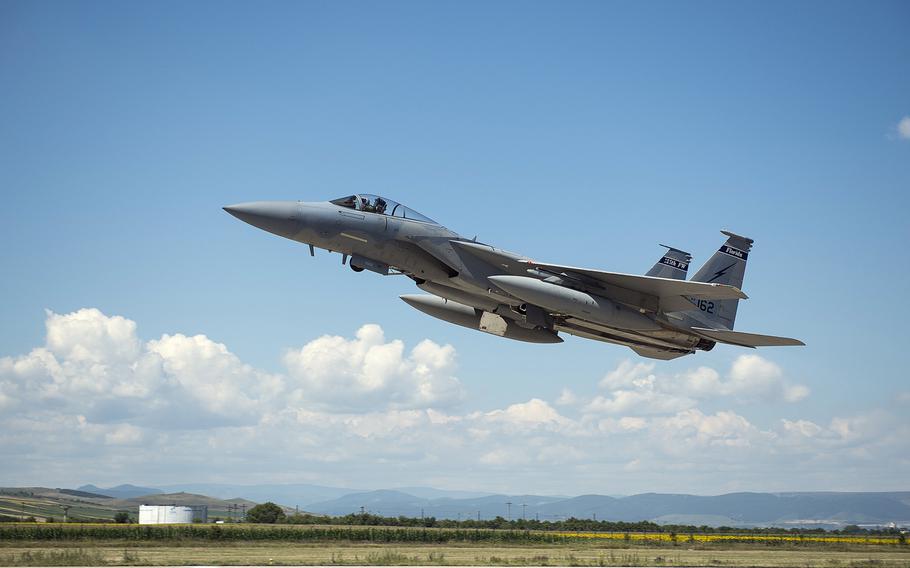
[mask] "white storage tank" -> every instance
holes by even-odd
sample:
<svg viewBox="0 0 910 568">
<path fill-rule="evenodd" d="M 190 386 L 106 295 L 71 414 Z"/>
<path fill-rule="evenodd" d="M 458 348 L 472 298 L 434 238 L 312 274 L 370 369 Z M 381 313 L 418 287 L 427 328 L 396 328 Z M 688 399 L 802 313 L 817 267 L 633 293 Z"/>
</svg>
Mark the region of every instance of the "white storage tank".
<svg viewBox="0 0 910 568">
<path fill-rule="evenodd" d="M 139 511 L 139 524 L 174 524 L 200 522 L 207 522 L 207 506 L 153 505 L 141 505 Z"/>
</svg>

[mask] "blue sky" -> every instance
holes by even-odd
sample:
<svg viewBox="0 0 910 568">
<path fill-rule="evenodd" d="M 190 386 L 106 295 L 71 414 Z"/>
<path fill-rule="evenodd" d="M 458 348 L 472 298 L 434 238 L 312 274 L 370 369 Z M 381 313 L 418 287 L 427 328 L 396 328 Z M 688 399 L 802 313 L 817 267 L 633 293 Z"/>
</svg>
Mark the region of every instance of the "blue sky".
<svg viewBox="0 0 910 568">
<path fill-rule="evenodd" d="M 8 385 L 0 417 L 21 442 L 8 442 L 0 481 L 69 484 L 63 472 L 47 470 L 63 431 L 81 424 L 68 465 L 102 457 L 111 465 L 71 482 L 169 482 L 168 473 L 141 473 L 135 464 L 158 442 L 185 456 L 199 455 L 193 436 L 236 438 L 238 427 L 256 440 L 276 416 L 298 416 L 284 431 L 293 439 L 303 411 L 324 413 L 346 455 L 335 462 L 308 458 L 279 470 L 286 480 L 344 481 L 353 485 L 431 482 L 464 488 L 560 492 L 547 481 L 548 468 L 571 467 L 580 489 L 609 493 L 652 490 L 901 488 L 910 471 L 906 439 L 880 444 L 884 432 L 907 432 L 910 398 L 903 354 L 910 271 L 902 261 L 910 180 L 910 105 L 910 8 L 903 2 L 691 3 L 160 2 L 4 2 L 0 7 L 0 257 L 5 277 L 0 280 L 0 384 Z M 643 273 L 660 255 L 659 241 L 692 251 L 696 268 L 722 242 L 721 227 L 755 238 L 736 328 L 802 338 L 808 347 L 759 351 L 760 361 L 738 359 L 744 351 L 728 347 L 633 372 L 628 366 L 643 362 L 626 349 L 572 338 L 557 347 L 508 342 L 430 319 L 396 299 L 414 290 L 407 280 L 352 273 L 326 252 L 310 260 L 306 248 L 243 225 L 219 209 L 224 204 L 261 199 L 328 199 L 359 191 L 388 195 L 461 233 L 545 261 Z M 133 390 L 127 403 L 110 394 L 131 380 L 112 371 L 111 344 L 157 341 L 165 334 L 199 335 L 226 348 L 243 368 L 300 388 L 302 399 L 277 406 L 270 394 L 237 391 L 263 407 L 242 424 L 202 422 L 179 432 L 144 422 L 139 414 L 85 413 L 89 405 L 54 405 L 46 385 L 64 382 L 76 402 L 100 371 L 113 405 L 143 401 Z M 330 334 L 350 341 L 367 322 L 382 326 L 382 345 L 401 339 L 406 353 L 426 338 L 453 351 L 437 370 L 444 385 L 458 384 L 458 395 L 395 406 L 414 376 L 390 380 L 386 390 L 343 409 L 308 370 L 290 370 L 286 354 Z M 408 451 L 377 454 L 344 428 L 359 420 L 425 420 L 430 407 L 462 421 L 501 424 L 427 431 L 425 439 L 407 441 L 391 426 L 382 443 Z M 711 397 L 675 386 L 700 367 L 766 387 Z M 669 450 L 637 455 L 674 419 L 694 421 L 690 455 L 682 461 Z M 599 410 L 594 400 L 645 390 L 650 397 L 677 397 L 660 417 L 645 407 Z M 723 480 L 665 480 L 658 472 L 683 461 L 704 474 L 723 464 L 745 464 L 763 475 L 733 469 Z M 753 429 L 720 445 L 753 447 L 752 458 L 717 453 L 710 417 L 736 430 L 740 417 Z M 16 371 L 43 345 L 65 370 L 65 379 Z M 458 466 L 429 454 L 442 437 L 489 460 Z M 107 339 L 96 345 L 44 311 L 71 315 L 80 310 Z M 191 381 L 166 364 L 170 355 L 154 352 L 165 361 L 160 381 L 224 383 L 223 368 L 200 369 Z M 254 450 L 235 447 L 231 482 L 260 481 L 266 470 L 246 467 Z M 542 437 L 564 454 L 512 459 L 492 438 L 532 454 Z M 616 439 L 609 425 L 579 435 L 576 429 L 623 419 L 640 438 Z M 807 439 L 788 444 L 786 467 L 774 459 L 794 428 Z M 504 427 L 496 416 L 534 416 L 523 428 Z M 125 336 L 109 329 L 115 315 L 137 323 Z M 222 411 L 202 391 L 194 395 L 212 417 Z M 623 456 L 615 465 L 591 458 L 601 450 Z M 345 458 L 373 464 L 360 479 Z M 184 470 L 197 479 L 217 475 L 193 468 L 187 456 Z M 470 432 L 486 428 L 492 437 L 473 441 Z M 829 466 L 856 458 L 839 473 Z M 808 395 L 782 395 L 800 385 Z"/>
</svg>

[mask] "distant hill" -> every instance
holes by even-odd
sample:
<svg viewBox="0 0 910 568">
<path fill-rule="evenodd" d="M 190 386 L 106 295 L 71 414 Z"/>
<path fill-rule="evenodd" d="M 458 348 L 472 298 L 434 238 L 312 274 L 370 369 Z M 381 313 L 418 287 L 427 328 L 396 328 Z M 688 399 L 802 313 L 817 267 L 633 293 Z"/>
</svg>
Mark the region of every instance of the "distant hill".
<svg viewBox="0 0 910 568">
<path fill-rule="evenodd" d="M 389 489 L 419 497 L 429 499 L 442 498 L 465 499 L 485 497 L 495 495 L 495 493 L 487 492 L 480 492 L 457 490 L 447 490 L 421 486 L 415 487 L 397 487 Z"/>
<path fill-rule="evenodd" d="M 78 487 L 78 491 L 93 493 L 115 498 L 119 498 L 123 499 L 153 494 L 164 493 L 160 489 L 148 487 L 144 487 L 127 484 L 123 484 L 110 488 L 103 488 L 89 484 Z"/>
<path fill-rule="evenodd" d="M 60 493 L 77 497 L 81 497 L 99 499 L 113 499 L 113 497 L 96 493 L 85 491 L 69 489 L 57 489 Z"/>
<path fill-rule="evenodd" d="M 279 484 L 258 484 L 254 485 L 203 483 L 168 484 L 155 488 L 139 488 L 128 493 L 118 492 L 120 488 L 129 488 L 134 486 L 120 486 L 110 489 L 104 489 L 91 485 L 81 486 L 80 490 L 94 492 L 121 498 L 126 498 L 157 493 L 170 493 L 185 492 L 210 496 L 224 499 L 243 498 L 258 502 L 270 501 L 293 507 L 309 510 L 311 504 L 337 499 L 353 493 L 366 492 L 362 489 L 337 487 L 301 483 Z M 428 487 L 407 487 L 390 489 L 425 499 L 447 498 L 460 499 L 484 497 L 493 494 L 486 492 L 451 490 Z"/>
<path fill-rule="evenodd" d="M 270 501 L 291 507 L 298 506 L 302 509 L 307 509 L 310 503 L 334 499 L 358 491 L 357 489 L 333 487 L 308 484 L 265 484 L 259 485 L 213 484 L 197 483 L 195 484 L 178 484 L 162 486 L 161 489 L 169 493 L 176 492 L 187 492 L 208 495 L 222 499 L 243 498 L 258 502 Z"/>
<path fill-rule="evenodd" d="M 619 498 L 600 495 L 586 495 L 570 498 L 527 495 L 496 495 L 470 499 L 422 498 L 399 491 L 373 491 L 350 494 L 337 499 L 311 504 L 308 509 L 319 514 L 342 515 L 359 511 L 361 506 L 371 513 L 387 516 L 433 516 L 439 518 L 492 518 L 498 516 L 516 518 L 537 518 L 541 520 L 557 520 L 571 517 L 634 522 L 644 520 L 667 524 L 678 523 L 717 526 L 794 526 L 835 528 L 849 524 L 881 525 L 892 522 L 902 525 L 910 525 L 910 492 L 856 493 L 819 492 L 815 493 L 736 493 L 714 496 L 648 493 Z"/>
<path fill-rule="evenodd" d="M 34 517 L 39 520 L 53 519 L 62 521 L 65 507 L 69 520 L 81 520 L 87 522 L 112 519 L 117 512 L 126 511 L 135 519 L 138 515 L 139 506 L 143 504 L 207 505 L 209 518 L 238 518 L 243 510 L 255 506 L 257 502 L 241 499 L 223 500 L 206 496 L 186 493 L 158 494 L 119 499 L 80 490 L 55 489 L 40 487 L 27 487 L 25 488 L 0 488 L 0 514 L 21 518 Z M 228 510 L 236 504 L 236 509 Z M 293 509 L 284 507 L 289 512 Z"/>
<path fill-rule="evenodd" d="M 762 526 L 838 528 L 850 524 L 874 526 L 892 523 L 910 527 L 910 492 L 845 492 L 735 493 L 713 496 L 647 493 L 622 497 L 592 494 L 573 497 L 530 495 L 487 494 L 420 487 L 364 491 L 305 484 L 249 485 L 197 484 L 154 488 L 125 485 L 106 489 L 87 484 L 76 490 L 34 487 L 0 488 L 0 515 L 62 518 L 63 505 L 70 506 L 69 517 L 88 520 L 112 518 L 117 511 L 125 510 L 135 515 L 140 504 L 207 505 L 210 518 L 238 516 L 234 504 L 240 511 L 266 501 L 278 503 L 291 513 L 297 505 L 303 511 L 338 516 L 365 511 L 385 516 L 431 517 L 453 519 L 508 517 L 559 521 L 570 517 L 634 522 L 648 520 L 663 524 L 684 524 L 744 527 Z M 111 493 L 118 493 L 126 497 L 107 497 Z"/>
<path fill-rule="evenodd" d="M 183 492 L 176 493 L 165 493 L 115 500 L 112 504 L 115 508 L 133 510 L 138 511 L 139 505 L 180 505 L 184 506 L 197 505 L 205 505 L 208 509 L 208 517 L 230 517 L 239 518 L 242 512 L 256 505 L 256 502 L 239 498 L 225 500 L 202 495 Z M 292 509 L 285 507 L 286 512 Z M 228 507 L 237 506 L 232 510 Z"/>
<path fill-rule="evenodd" d="M 507 502 L 512 502 L 512 518 L 520 518 L 523 503 L 533 508 L 564 500 L 560 497 L 535 496 L 529 495 L 520 496 L 490 495 L 465 499 L 456 499 L 448 497 L 431 499 L 418 497 L 401 491 L 387 490 L 379 490 L 351 494 L 334 500 L 310 504 L 307 509 L 315 513 L 341 515 L 358 512 L 362 506 L 371 513 L 387 516 L 403 516 L 414 517 L 420 515 L 454 519 L 461 518 L 474 518 L 479 514 L 483 518 L 492 518 L 498 515 L 506 517 L 508 513 Z"/>
</svg>

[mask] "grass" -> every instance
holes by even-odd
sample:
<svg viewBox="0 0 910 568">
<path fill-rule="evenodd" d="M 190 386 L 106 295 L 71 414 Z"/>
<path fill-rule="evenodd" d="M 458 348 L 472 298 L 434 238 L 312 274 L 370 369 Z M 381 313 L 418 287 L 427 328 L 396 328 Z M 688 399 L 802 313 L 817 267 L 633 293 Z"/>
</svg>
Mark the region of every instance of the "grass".
<svg viewBox="0 0 910 568">
<path fill-rule="evenodd" d="M 181 542 L 151 541 L 134 542 L 93 540 L 80 542 L 18 542 L 0 541 L 0 566 L 19 566 L 139 565 L 148 566 L 207 565 L 344 565 L 535 566 L 697 566 L 777 568 L 786 567 L 813 568 L 893 568 L 910 566 L 910 551 L 893 547 L 856 547 L 852 550 L 829 550 L 793 547 L 785 548 L 748 545 L 733 546 L 726 544 L 697 548 L 633 545 L 622 548 L 606 548 L 596 543 L 525 545 L 498 545 L 466 543 L 443 545 L 343 543 L 310 543 L 243 541 L 219 542 L 186 540 Z"/>
<path fill-rule="evenodd" d="M 895 540 L 845 539 L 814 540 L 791 535 L 740 538 L 735 535 L 670 536 L 663 533 L 565 533 L 534 531 L 479 529 L 434 529 L 391 527 L 282 525 L 143 525 L 12 523 L 0 525 L 0 566 L 148 565 L 153 566 L 198 565 L 307 565 L 560 566 L 690 566 L 778 568 L 887 568 L 910 567 L 910 546 Z"/>
<path fill-rule="evenodd" d="M 906 542 L 889 536 L 805 534 L 696 534 L 617 532 L 568 532 L 507 529 L 426 528 L 381 526 L 279 525 L 232 524 L 145 525 L 31 523 L 0 523 L 0 540 L 71 541 L 100 540 L 155 541 L 192 540 L 239 541 L 348 542 L 382 544 L 438 544 L 462 543 L 515 545 L 591 543 L 601 547 L 625 547 L 637 545 L 698 548 L 708 546 L 734 546 L 744 544 L 771 547 L 817 547 L 821 549 L 855 546 L 884 546 L 910 550 Z"/>
</svg>

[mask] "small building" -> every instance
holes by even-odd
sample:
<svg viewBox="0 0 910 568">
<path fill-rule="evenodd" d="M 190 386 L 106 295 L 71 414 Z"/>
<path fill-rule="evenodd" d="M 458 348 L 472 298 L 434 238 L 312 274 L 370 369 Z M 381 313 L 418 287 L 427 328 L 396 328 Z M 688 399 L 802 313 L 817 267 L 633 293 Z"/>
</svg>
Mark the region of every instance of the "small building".
<svg viewBox="0 0 910 568">
<path fill-rule="evenodd" d="M 203 505 L 193 506 L 163 505 L 144 505 L 139 506 L 139 524 L 168 524 L 195 523 L 203 523 L 207 522 L 207 506 Z"/>
</svg>

